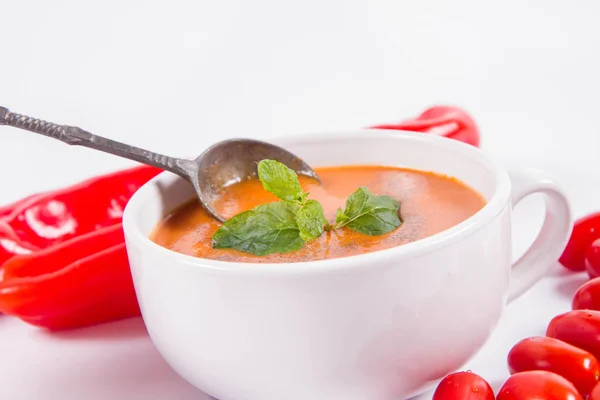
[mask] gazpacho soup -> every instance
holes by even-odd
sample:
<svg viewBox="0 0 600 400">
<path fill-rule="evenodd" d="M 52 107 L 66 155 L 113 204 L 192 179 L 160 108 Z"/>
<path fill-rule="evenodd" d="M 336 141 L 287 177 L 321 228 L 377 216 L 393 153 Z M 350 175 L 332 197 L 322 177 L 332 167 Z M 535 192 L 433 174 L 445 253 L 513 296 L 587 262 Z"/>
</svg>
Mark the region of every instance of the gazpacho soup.
<svg viewBox="0 0 600 400">
<path fill-rule="evenodd" d="M 314 168 L 322 182 L 300 175 L 274 160 L 264 160 L 259 163 L 258 178 L 233 184 L 225 188 L 213 207 L 228 220 L 223 224 L 209 215 L 195 198 L 163 217 L 150 236 L 155 243 L 174 251 L 202 258 L 234 262 L 271 263 L 287 263 L 337 258 L 367 253 L 403 245 L 438 233 L 456 225 L 477 213 L 486 203 L 485 198 L 466 184 L 452 177 L 436 173 L 390 166 L 366 166 L 358 165 Z"/>
</svg>

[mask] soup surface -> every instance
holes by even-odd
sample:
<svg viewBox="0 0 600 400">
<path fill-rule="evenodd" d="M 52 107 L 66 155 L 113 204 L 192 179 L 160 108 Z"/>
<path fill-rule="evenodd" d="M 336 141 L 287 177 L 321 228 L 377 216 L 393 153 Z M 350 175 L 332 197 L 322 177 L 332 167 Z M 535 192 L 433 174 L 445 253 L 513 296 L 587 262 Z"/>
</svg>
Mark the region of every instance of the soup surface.
<svg viewBox="0 0 600 400">
<path fill-rule="evenodd" d="M 305 192 L 310 192 L 310 197 L 321 202 L 328 220 L 333 223 L 338 206 L 344 209 L 346 198 L 361 186 L 365 186 L 377 195 L 389 195 L 401 202 L 400 213 L 404 223 L 395 230 L 385 235 L 370 236 L 356 232 L 348 228 L 323 233 L 319 238 L 308 242 L 302 249 L 289 253 L 258 256 L 231 249 L 212 249 L 212 235 L 222 225 L 206 213 L 196 200 L 192 200 L 169 214 L 157 225 L 150 238 L 158 244 L 174 251 L 203 258 L 226 261 L 263 263 L 308 261 L 344 257 L 390 248 L 418 240 L 436 234 L 461 222 L 475 214 L 486 204 L 486 200 L 476 191 L 456 179 L 433 173 L 401 168 L 378 166 L 344 166 L 340 167 L 314 168 L 322 180 L 322 185 L 307 177 L 298 177 Z M 224 217 L 228 218 L 261 204 L 279 200 L 265 190 L 259 180 L 251 180 L 232 185 L 225 190 L 215 207 Z"/>
</svg>

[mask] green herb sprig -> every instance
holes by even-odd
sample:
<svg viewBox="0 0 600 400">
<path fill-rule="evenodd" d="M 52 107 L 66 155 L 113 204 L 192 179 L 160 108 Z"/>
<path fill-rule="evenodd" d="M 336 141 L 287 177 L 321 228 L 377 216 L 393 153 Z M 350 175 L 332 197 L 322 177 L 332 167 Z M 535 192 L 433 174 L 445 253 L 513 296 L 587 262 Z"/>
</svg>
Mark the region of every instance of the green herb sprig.
<svg viewBox="0 0 600 400">
<path fill-rule="evenodd" d="M 346 227 L 360 233 L 371 236 L 383 235 L 392 231 L 403 223 L 399 213 L 400 203 L 389 195 L 375 195 L 367 187 L 361 187 L 348 197 L 344 209 L 338 208 L 335 222 L 332 226 L 326 219 L 322 205 L 316 200 L 308 199 L 309 193 L 303 192 L 297 174 L 284 164 L 274 160 L 261 160 L 258 165 L 258 176 L 264 189 L 278 197 L 281 201 L 264 204 L 236 215 L 224 222 L 223 226 L 216 231 L 212 238 L 214 248 L 230 248 L 260 256 L 276 253 L 284 253 L 299 250 L 309 241 L 320 237 L 324 231 L 341 229 Z"/>
</svg>

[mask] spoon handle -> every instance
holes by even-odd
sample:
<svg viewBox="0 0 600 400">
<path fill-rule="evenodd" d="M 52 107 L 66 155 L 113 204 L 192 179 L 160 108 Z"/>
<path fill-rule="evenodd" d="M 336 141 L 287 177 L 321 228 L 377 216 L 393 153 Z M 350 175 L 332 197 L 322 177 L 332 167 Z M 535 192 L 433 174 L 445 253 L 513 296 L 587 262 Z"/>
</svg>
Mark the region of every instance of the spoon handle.
<svg viewBox="0 0 600 400">
<path fill-rule="evenodd" d="M 0 106 L 0 125 L 7 125 L 36 133 L 56 139 L 71 145 L 76 145 L 83 146 L 111 154 L 170 171 L 185 178 L 189 178 L 192 164 L 192 161 L 170 157 L 132 146 L 99 136 L 90 133 L 78 127 L 56 124 L 24 115 L 12 112 L 8 109 Z"/>
</svg>

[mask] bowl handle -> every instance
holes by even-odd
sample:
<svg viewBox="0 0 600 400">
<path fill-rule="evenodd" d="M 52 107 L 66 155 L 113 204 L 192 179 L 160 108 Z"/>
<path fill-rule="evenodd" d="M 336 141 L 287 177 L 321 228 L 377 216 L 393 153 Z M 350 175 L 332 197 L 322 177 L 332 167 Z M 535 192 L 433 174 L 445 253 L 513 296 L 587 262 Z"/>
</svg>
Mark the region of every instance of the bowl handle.
<svg viewBox="0 0 600 400">
<path fill-rule="evenodd" d="M 572 212 L 564 189 L 554 178 L 542 171 L 535 169 L 523 169 L 509 172 L 512 185 L 511 201 L 513 207 L 526 196 L 536 193 L 541 193 L 545 195 L 546 213 L 542 228 L 533 243 L 520 259 L 515 262 L 512 267 L 510 288 L 508 294 L 508 302 L 516 299 L 542 278 L 557 261 L 564 250 L 570 237 L 573 226 Z"/>
</svg>

